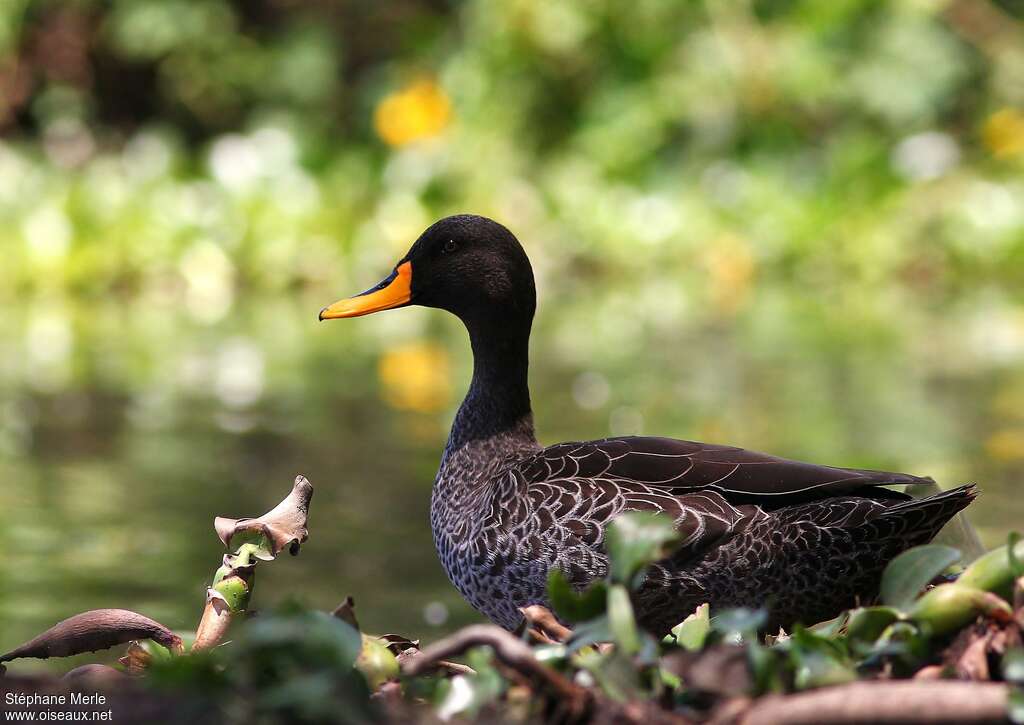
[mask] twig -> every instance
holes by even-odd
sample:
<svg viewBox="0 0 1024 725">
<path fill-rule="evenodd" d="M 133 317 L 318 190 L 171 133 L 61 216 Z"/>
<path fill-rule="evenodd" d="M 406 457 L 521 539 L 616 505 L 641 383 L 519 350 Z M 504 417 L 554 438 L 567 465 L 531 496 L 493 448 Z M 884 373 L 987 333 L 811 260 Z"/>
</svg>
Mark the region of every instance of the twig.
<svg viewBox="0 0 1024 725">
<path fill-rule="evenodd" d="M 592 697 L 589 692 L 536 660 L 530 647 L 506 631 L 494 625 L 472 625 L 422 650 L 420 654 L 402 663 L 403 675 L 415 677 L 437 666 L 438 662 L 461 654 L 474 647 L 487 646 L 493 650 L 498 660 L 521 675 L 541 685 L 552 695 L 568 704 L 568 711 L 580 716 L 589 706 Z"/>
<path fill-rule="evenodd" d="M 789 725 L 841 725 L 859 723 L 906 725 L 913 723 L 955 723 L 960 725 L 1007 722 L 1007 690 L 1004 684 L 949 681 L 926 681 L 858 682 L 789 696 L 769 695 L 753 701 L 751 708 L 740 718 L 727 721 L 743 725 L 775 725 L 780 722 Z"/>
</svg>

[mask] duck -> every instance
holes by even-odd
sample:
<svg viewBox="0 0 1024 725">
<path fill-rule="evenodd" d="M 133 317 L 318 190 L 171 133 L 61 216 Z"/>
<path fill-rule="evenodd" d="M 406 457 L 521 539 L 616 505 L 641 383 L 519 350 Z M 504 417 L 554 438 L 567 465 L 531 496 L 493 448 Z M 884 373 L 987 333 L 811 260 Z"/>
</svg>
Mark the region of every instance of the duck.
<svg viewBox="0 0 1024 725">
<path fill-rule="evenodd" d="M 528 382 L 529 340 L 537 304 L 533 269 L 522 245 L 504 225 L 483 216 L 464 214 L 443 218 L 427 228 L 385 278 L 374 287 L 321 309 L 319 320 L 352 318 L 413 305 L 442 309 L 461 319 L 469 335 L 474 367 L 468 391 L 456 413 L 432 489 L 430 519 L 436 549 L 448 578 L 474 608 L 501 627 L 514 631 L 524 625 L 523 609 L 536 605 L 551 608 L 547 596 L 548 575 L 557 568 L 577 591 L 608 575 L 609 559 L 605 543 L 610 523 L 627 511 L 657 512 L 672 518 L 679 538 L 670 555 L 650 566 L 631 597 L 639 625 L 660 637 L 705 602 L 713 613 L 739 607 L 763 609 L 767 631 L 828 620 L 846 609 L 876 599 L 884 566 L 902 551 L 927 542 L 978 494 L 973 484 L 917 499 L 889 486 L 935 482 L 909 474 L 811 464 L 739 448 L 665 437 L 625 436 L 541 446 L 535 433 Z"/>
</svg>

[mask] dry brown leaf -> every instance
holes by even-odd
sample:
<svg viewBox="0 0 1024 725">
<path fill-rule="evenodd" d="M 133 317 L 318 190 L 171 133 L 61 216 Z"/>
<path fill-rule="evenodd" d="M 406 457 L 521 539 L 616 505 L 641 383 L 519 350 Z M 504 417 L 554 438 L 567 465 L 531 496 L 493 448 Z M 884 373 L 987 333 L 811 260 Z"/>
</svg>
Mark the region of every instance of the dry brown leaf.
<svg viewBox="0 0 1024 725">
<path fill-rule="evenodd" d="M 115 645 L 138 639 L 151 639 L 173 651 L 182 651 L 182 640 L 165 626 L 136 612 L 122 609 L 100 609 L 81 613 L 60 622 L 36 637 L 0 657 L 0 662 L 23 658 L 36 658 L 63 657 L 110 648 Z"/>
<path fill-rule="evenodd" d="M 293 555 L 298 553 L 299 545 L 308 539 L 307 521 L 309 505 L 313 494 L 313 487 L 304 476 L 298 475 L 295 480 L 291 493 L 273 509 L 257 518 L 232 519 L 224 517 L 217 517 L 214 523 L 217 534 L 226 547 L 230 548 L 233 537 L 242 532 L 254 532 L 264 535 L 271 546 L 271 554 L 276 557 L 287 545 Z"/>
</svg>

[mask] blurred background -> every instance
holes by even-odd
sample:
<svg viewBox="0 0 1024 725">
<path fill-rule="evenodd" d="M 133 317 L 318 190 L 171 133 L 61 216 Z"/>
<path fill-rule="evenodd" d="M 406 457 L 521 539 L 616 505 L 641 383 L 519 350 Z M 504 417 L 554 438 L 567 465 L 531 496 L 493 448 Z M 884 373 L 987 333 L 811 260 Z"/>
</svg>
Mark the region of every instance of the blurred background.
<svg viewBox="0 0 1024 725">
<path fill-rule="evenodd" d="M 1024 525 L 1024 8 L 1022 0 L 752 0 L 731 2 L 515 0 L 509 2 L 421 0 L 5 0 L 0 12 L 0 650 L 86 607 L 133 608 L 175 627 L 193 628 L 222 549 L 211 527 L 214 515 L 257 515 L 279 501 L 300 471 L 316 485 L 309 542 L 298 558 L 261 570 L 257 607 L 293 595 L 324 609 L 353 593 L 364 627 L 429 639 L 477 617 L 447 582 L 433 551 L 428 520 L 429 491 L 449 425 L 472 366 L 462 326 L 441 312 L 417 309 L 318 325 L 320 307 L 377 283 L 429 222 L 465 210 L 496 217 L 521 237 L 536 268 L 541 301 L 532 346 L 532 385 L 538 429 L 544 442 L 644 432 L 729 443 L 811 461 L 930 474 L 946 486 L 975 480 L 984 492 L 969 514 L 989 547 Z"/>
</svg>

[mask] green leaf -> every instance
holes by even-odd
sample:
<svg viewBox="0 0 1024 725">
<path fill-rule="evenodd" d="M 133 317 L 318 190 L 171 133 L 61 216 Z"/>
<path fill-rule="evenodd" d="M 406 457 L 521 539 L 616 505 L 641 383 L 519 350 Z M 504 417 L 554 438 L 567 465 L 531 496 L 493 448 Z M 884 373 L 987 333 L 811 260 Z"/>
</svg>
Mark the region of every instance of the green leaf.
<svg viewBox="0 0 1024 725">
<path fill-rule="evenodd" d="M 925 586 L 946 569 L 960 560 L 960 552 L 952 547 L 932 544 L 916 547 L 904 552 L 892 560 L 886 568 L 883 574 L 880 591 L 880 600 L 885 604 L 903 611 L 908 609 Z"/>
<path fill-rule="evenodd" d="M 690 651 L 697 651 L 702 648 L 710 630 L 709 603 L 703 603 L 698 608 L 670 631 L 680 646 Z"/>
<path fill-rule="evenodd" d="M 839 656 L 845 656 L 845 649 L 843 644 L 838 640 L 812 631 L 800 625 L 796 625 L 790 637 L 791 645 L 795 648 L 806 650 L 821 650 Z"/>
<path fill-rule="evenodd" d="M 493 652 L 488 648 L 475 648 L 468 653 L 469 666 L 477 673 L 471 676 L 461 675 L 451 679 L 451 686 L 441 691 L 441 698 L 437 707 L 438 717 L 442 720 L 448 720 L 456 715 L 464 713 L 474 716 L 485 706 L 492 703 L 502 696 L 507 686 L 505 680 L 493 665 Z"/>
<path fill-rule="evenodd" d="M 679 540 L 673 521 L 665 515 L 646 512 L 629 512 L 615 519 L 610 526 L 607 533 L 607 547 L 611 561 L 610 579 L 614 582 L 629 585 L 635 585 L 634 576 L 652 563 L 667 555 L 670 544 Z"/>
<path fill-rule="evenodd" d="M 586 622 L 575 628 L 572 637 L 567 645 L 567 650 L 569 654 L 577 652 L 592 644 L 614 640 L 610 627 L 609 620 L 607 614 Z"/>
<path fill-rule="evenodd" d="M 996 595 L 985 591 L 964 586 L 958 583 L 947 583 L 933 588 L 916 601 L 908 616 L 920 625 L 927 625 L 928 631 L 936 635 L 945 635 L 965 626 L 982 614 L 1009 618 L 1012 614 L 1012 609 L 1007 602 Z"/>
<path fill-rule="evenodd" d="M 275 558 L 271 549 L 271 543 L 262 533 L 252 530 L 243 530 L 233 534 L 229 543 L 236 546 L 236 556 L 241 557 L 243 562 L 247 563 L 253 558 L 271 562 Z"/>
<path fill-rule="evenodd" d="M 782 659 L 774 649 L 761 646 L 755 641 L 750 641 L 747 646 L 747 658 L 754 681 L 754 692 L 749 694 L 759 695 L 770 692 L 785 692 L 784 673 L 784 663 Z"/>
<path fill-rule="evenodd" d="M 796 657 L 797 665 L 795 670 L 794 681 L 796 688 L 800 690 L 842 684 L 856 679 L 856 673 L 851 664 L 820 650 L 802 652 Z"/>
<path fill-rule="evenodd" d="M 834 618 L 820 622 L 810 627 L 809 630 L 817 634 L 828 637 L 833 637 L 837 635 L 848 622 L 850 616 L 849 612 L 842 612 Z"/>
<path fill-rule="evenodd" d="M 1020 560 L 1024 555 L 1024 544 L 1018 540 L 1013 548 L 1012 557 L 1009 546 L 1003 546 L 996 548 L 977 559 L 962 573 L 956 583 L 991 592 L 1007 599 L 1012 597 L 1015 578 L 1013 560 Z"/>
<path fill-rule="evenodd" d="M 1018 685 L 1024 684 L 1024 648 L 1017 647 L 1006 652 L 1002 661 L 1002 676 L 1005 681 Z"/>
<path fill-rule="evenodd" d="M 538 661 L 557 667 L 567 659 L 570 653 L 570 649 L 564 644 L 546 644 L 533 647 L 534 656 Z"/>
<path fill-rule="evenodd" d="M 863 648 L 867 646 L 872 646 L 876 641 L 889 626 L 900 619 L 900 612 L 894 608 L 882 606 L 859 608 L 851 612 L 847 630 L 847 638 L 854 647 Z"/>
<path fill-rule="evenodd" d="M 890 625 L 877 640 L 874 653 L 900 657 L 904 662 L 915 668 L 930 654 L 929 639 L 921 628 L 910 622 L 898 621 Z"/>
<path fill-rule="evenodd" d="M 249 654 L 253 661 L 262 661 L 266 666 L 271 662 L 303 663 L 303 668 L 317 665 L 340 672 L 351 670 L 362 648 L 362 637 L 358 630 L 341 620 L 323 612 L 311 611 L 286 612 L 265 614 L 246 622 L 241 636 L 236 642 L 236 652 Z"/>
<path fill-rule="evenodd" d="M 628 591 L 622 584 L 615 584 L 608 591 L 608 620 L 609 628 L 614 640 L 622 651 L 631 655 L 639 652 L 641 644 Z"/>
<path fill-rule="evenodd" d="M 1012 688 L 1008 694 L 1007 703 L 1007 717 L 1011 722 L 1019 725 L 1024 723 L 1024 692 L 1016 688 Z"/>
<path fill-rule="evenodd" d="M 555 568 L 549 572 L 547 589 L 549 601 L 557 614 L 568 622 L 577 623 L 593 619 L 604 613 L 607 601 L 607 588 L 603 581 L 595 581 L 588 588 L 581 592 L 577 592 L 572 586 L 562 570 Z"/>
<path fill-rule="evenodd" d="M 710 620 L 711 628 L 724 635 L 737 634 L 742 635 L 744 639 L 753 639 L 766 622 L 767 614 L 763 609 L 734 608 L 723 611 Z"/>
<path fill-rule="evenodd" d="M 633 658 L 621 649 L 617 648 L 603 655 L 593 651 L 580 653 L 576 660 L 578 666 L 590 673 L 595 681 L 607 697 L 618 702 L 629 702 L 648 698 L 651 694 L 646 690 L 645 683 L 641 678 L 640 672 L 633 662 Z"/>
<path fill-rule="evenodd" d="M 1008 535 L 1007 552 L 1011 571 L 1015 579 L 1024 576 L 1024 566 L 1017 555 L 1016 548 L 1022 537 L 1019 532 L 1013 531 Z"/>
<path fill-rule="evenodd" d="M 251 593 L 251 586 L 238 575 L 231 575 L 224 578 L 210 589 L 220 595 L 233 613 L 238 613 L 244 611 L 248 605 Z"/>
<path fill-rule="evenodd" d="M 798 689 L 805 689 L 839 684 L 851 681 L 856 678 L 856 674 L 843 646 L 836 640 L 812 632 L 797 625 L 792 634 L 790 640 L 790 657 L 795 667 L 795 684 Z"/>
<path fill-rule="evenodd" d="M 399 665 L 395 656 L 382 641 L 374 637 L 362 635 L 362 649 L 354 666 L 366 677 L 367 683 L 371 690 L 375 690 L 386 681 L 398 679 L 399 675 Z"/>
</svg>

